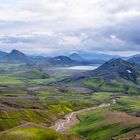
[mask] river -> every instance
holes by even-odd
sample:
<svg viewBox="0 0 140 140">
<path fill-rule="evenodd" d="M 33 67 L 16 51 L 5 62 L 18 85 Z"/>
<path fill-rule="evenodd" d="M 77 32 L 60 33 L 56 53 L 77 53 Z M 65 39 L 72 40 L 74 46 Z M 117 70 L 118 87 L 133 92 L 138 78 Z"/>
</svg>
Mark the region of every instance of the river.
<svg viewBox="0 0 140 140">
<path fill-rule="evenodd" d="M 116 100 L 114 98 L 111 103 L 105 103 L 98 106 L 85 109 L 84 109 L 77 111 L 73 112 L 69 114 L 64 117 L 62 118 L 64 119 L 58 119 L 55 124 L 55 125 L 51 127 L 53 129 L 58 132 L 63 133 L 67 132 L 71 127 L 79 123 L 79 120 L 77 119 L 77 115 L 81 113 L 86 112 L 88 111 L 97 109 L 111 106 L 112 104 L 116 104 Z"/>
</svg>

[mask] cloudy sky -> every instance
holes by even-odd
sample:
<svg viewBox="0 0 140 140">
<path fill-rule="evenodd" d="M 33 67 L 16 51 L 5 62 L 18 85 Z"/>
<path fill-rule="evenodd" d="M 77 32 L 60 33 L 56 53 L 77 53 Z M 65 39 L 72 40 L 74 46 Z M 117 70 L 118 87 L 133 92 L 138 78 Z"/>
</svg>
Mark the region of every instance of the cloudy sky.
<svg viewBox="0 0 140 140">
<path fill-rule="evenodd" d="M 110 54 L 129 55 L 133 54 L 140 53 L 140 0 L 125 0 L 127 1 L 119 0 L 0 0 L 0 50 L 5 51 L 9 51 L 13 49 L 17 49 L 26 53 L 33 54 L 53 54 L 76 51 L 90 51 Z"/>
</svg>

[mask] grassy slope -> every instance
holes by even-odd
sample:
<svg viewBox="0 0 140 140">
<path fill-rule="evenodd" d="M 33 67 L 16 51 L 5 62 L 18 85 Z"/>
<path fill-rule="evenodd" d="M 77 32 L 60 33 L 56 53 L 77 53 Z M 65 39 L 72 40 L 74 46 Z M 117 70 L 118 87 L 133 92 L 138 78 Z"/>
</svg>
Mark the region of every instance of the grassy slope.
<svg viewBox="0 0 140 140">
<path fill-rule="evenodd" d="M 0 84 L 22 84 L 23 82 L 24 81 L 20 80 L 17 78 L 10 76 L 11 77 L 7 76 L 0 76 Z"/>
<path fill-rule="evenodd" d="M 113 92 L 123 92 L 134 95 L 139 95 L 140 87 L 138 83 L 137 85 L 130 81 L 124 80 L 125 79 L 115 80 L 108 80 L 108 81 L 101 79 L 90 79 L 85 81 L 84 80 L 84 85 L 95 88 L 95 89 L 104 91 Z"/>
<path fill-rule="evenodd" d="M 119 113 L 115 114 L 111 112 L 125 112 L 130 114 L 136 112 L 140 111 L 140 106 L 139 101 L 140 97 L 136 96 L 125 96 L 115 95 L 111 93 L 107 93 L 105 92 L 92 94 L 92 93 L 87 94 L 81 93 L 73 92 L 68 89 L 61 87 L 41 87 L 40 89 L 32 91 L 37 94 L 30 96 L 23 83 L 27 82 L 30 83 L 46 83 L 57 80 L 68 74 L 59 72 L 58 76 L 57 73 L 53 78 L 45 79 L 39 79 L 42 78 L 41 72 L 40 74 L 32 74 L 29 81 L 28 76 L 24 78 L 14 77 L 11 75 L 0 76 L 0 84 L 21 84 L 11 87 L 0 87 L 1 92 L 0 95 L 0 99 L 7 103 L 11 103 L 8 106 L 0 108 L 0 130 L 6 130 L 27 122 L 31 122 L 45 126 L 50 126 L 55 120 L 72 111 L 97 105 L 103 102 L 109 102 L 113 98 L 117 96 L 118 98 L 117 105 L 109 109 L 105 110 L 99 110 L 83 114 L 79 116 L 81 123 L 72 130 L 72 133 L 79 135 L 85 136 L 87 138 L 92 139 L 94 138 L 100 140 L 107 139 L 114 136 L 126 135 L 130 133 L 123 133 L 130 130 L 132 134 L 137 132 L 137 129 L 133 129 L 140 123 L 135 119 L 130 118 L 125 113 Z M 41 128 L 28 127 L 10 131 L 3 135 L 0 135 L 0 139 L 5 140 L 18 140 L 20 134 L 22 136 L 21 139 L 26 140 L 26 139 L 33 140 L 42 140 L 42 138 L 46 138 L 46 136 L 50 135 L 54 136 L 50 140 L 56 139 L 55 134 L 61 139 L 64 137 L 60 135 L 51 130 L 45 130 Z M 110 83 L 106 83 L 103 81 L 94 81 L 92 78 L 92 81 L 86 81 L 85 84 L 92 87 L 103 90 L 120 92 L 126 90 L 122 84 L 122 82 L 111 81 L 111 87 Z M 127 92 L 132 95 L 135 94 L 139 94 L 136 89 L 131 87 L 127 89 Z M 32 132 L 26 138 L 24 133 L 28 131 Z M 117 122 L 118 118 L 122 119 L 123 116 L 124 122 L 121 122 Z M 14 68 L 15 72 L 19 70 L 19 65 Z M 27 71 L 26 67 L 21 73 L 26 75 L 25 71 Z M 132 124 L 124 123 L 125 122 L 130 122 L 130 121 L 134 122 Z M 11 66 L 8 66 L 7 68 L 10 72 Z M 129 82 L 130 86 L 135 86 Z M 10 106 L 16 106 L 11 109 Z M 69 139 L 72 140 L 73 136 Z M 115 120 L 111 119 L 115 117 Z"/>
<path fill-rule="evenodd" d="M 73 134 L 84 136 L 91 139 L 95 138 L 100 139 L 104 138 L 108 139 L 108 138 L 122 134 L 121 131 L 124 131 L 125 127 L 127 129 L 133 127 L 133 124 L 128 125 L 120 125 L 116 121 L 117 118 L 108 124 L 109 121 L 112 120 L 112 116 L 114 119 L 116 115 L 112 114 L 108 111 L 114 112 L 115 111 L 121 112 L 124 111 L 128 113 L 139 110 L 139 99 L 140 97 L 136 96 L 130 96 L 118 94 L 113 94 L 108 92 L 92 93 L 88 94 L 82 93 L 75 93 L 68 90 L 64 91 L 59 87 L 42 87 L 35 90 L 38 94 L 35 96 L 29 96 L 28 98 L 28 93 L 22 90 L 23 94 L 18 94 L 22 92 L 16 88 L 16 94 L 12 94 L 17 97 L 10 97 L 5 94 L 1 95 L 1 99 L 5 99 L 9 103 L 13 103 L 17 105 L 27 107 L 23 109 L 22 107 L 17 110 L 14 109 L 1 111 L 0 116 L 0 126 L 1 130 L 5 130 L 19 125 L 28 122 L 32 122 L 44 126 L 48 126 L 58 118 L 70 112 L 99 104 L 103 102 L 109 102 L 113 98 L 117 98 L 117 103 L 119 103 L 108 110 L 95 111 L 83 114 L 79 118 L 82 122 L 72 130 Z M 121 114 L 117 114 L 118 118 L 123 117 L 128 119 L 125 115 Z M 29 107 L 44 107 L 44 109 L 34 109 Z M 111 116 L 110 120 L 107 116 Z M 9 136 L 9 133 L 5 134 Z M 91 135 L 95 133 L 97 135 Z M 134 127 L 138 125 L 134 125 Z"/>
<path fill-rule="evenodd" d="M 0 139 L 3 140 L 64 140 L 64 136 L 61 135 L 52 130 L 48 129 L 40 128 L 30 127 L 26 127 L 28 128 L 19 128 L 12 130 L 11 131 L 0 134 Z"/>
<path fill-rule="evenodd" d="M 54 112 L 47 110 L 37 110 L 27 109 L 23 109 L 25 110 L 16 111 L 14 110 L 2 112 L 0 114 L 0 129 L 1 131 L 4 130 L 14 127 L 15 127 L 22 124 L 22 123 L 31 122 L 42 125 L 47 126 L 48 124 L 48 126 L 57 119 L 58 116 L 56 115 L 59 115 L 54 113 Z"/>
<path fill-rule="evenodd" d="M 0 131 L 17 126 L 23 123 L 30 122 L 46 126 L 48 126 L 52 125 L 52 123 L 56 121 L 56 119 L 61 117 L 75 110 L 79 110 L 80 109 L 85 108 L 99 104 L 101 102 L 93 97 L 92 99 L 90 94 L 73 93 L 69 91 L 65 92 L 61 89 L 58 87 L 41 87 L 40 89 L 33 91 L 33 95 L 29 95 L 28 91 L 23 87 L 23 90 L 21 89 L 22 87 L 18 87 L 14 88 L 3 87 L 3 92 L 0 97 L 0 102 L 2 103 L 0 110 Z"/>
<path fill-rule="evenodd" d="M 41 70 L 36 68 L 25 66 L 27 65 L 11 64 L 1 64 L 0 62 L 0 84 L 19 84 L 24 83 L 30 80 L 37 79 L 47 79 L 49 78 L 48 74 L 47 74 Z"/>
<path fill-rule="evenodd" d="M 84 113 L 78 116 L 80 120 L 80 123 L 71 130 L 71 133 L 84 136 L 85 137 L 91 140 L 107 140 L 113 137 L 119 138 L 120 137 L 126 137 L 133 134 L 137 133 L 138 135 L 140 132 L 140 118 L 126 114 L 127 113 L 129 113 L 140 110 L 140 105 L 139 101 L 140 97 L 136 96 L 137 97 L 131 96 L 120 96 L 120 94 L 117 100 L 117 105 L 115 105 L 112 107 L 107 109 L 103 109 L 89 112 L 88 113 Z"/>
<path fill-rule="evenodd" d="M 56 132 L 53 130 L 47 128 L 39 127 L 41 126 L 36 126 L 33 124 L 29 125 L 31 126 L 25 126 L 20 128 L 16 128 L 12 130 L 7 131 L 2 133 L 0 133 L 0 140 L 80 140 L 82 139 L 76 136 L 70 135 L 69 136 L 60 134 Z"/>
<path fill-rule="evenodd" d="M 118 104 L 116 106 L 112 107 L 112 110 L 119 110 L 120 111 L 129 113 L 140 110 L 140 96 L 132 96 L 122 95 L 124 96 L 120 96 L 117 98 L 117 102 Z"/>
<path fill-rule="evenodd" d="M 123 113 L 111 113 L 116 111 L 120 112 L 124 111 L 130 113 L 134 111 L 138 111 L 140 109 L 139 104 L 139 99 L 140 97 L 136 96 L 130 96 L 117 94 L 113 94 L 108 92 L 95 93 L 91 94 L 75 93 L 69 91 L 63 93 L 63 90 L 58 87 L 43 87 L 43 88 L 36 90 L 38 94 L 36 97 L 29 99 L 25 97 L 29 97 L 25 93 L 21 96 L 17 95 L 16 99 L 21 102 L 15 102 L 15 98 L 9 98 L 11 99 L 17 104 L 24 106 L 29 107 L 28 109 L 10 110 L 5 111 L 1 111 L 0 118 L 0 124 L 1 130 L 3 130 L 14 127 L 26 122 L 32 122 L 44 126 L 49 125 L 53 122 L 58 118 L 66 114 L 75 110 L 79 110 L 79 109 L 96 105 L 102 102 L 109 102 L 113 98 L 117 98 L 117 104 L 109 109 L 99 110 L 86 113 L 79 116 L 81 123 L 72 130 L 72 134 L 76 134 L 91 139 L 104 140 L 108 140 L 108 138 L 116 136 L 123 135 L 123 132 L 130 130 L 135 133 L 137 129 L 135 129 L 139 123 L 135 117 L 133 119 L 127 115 Z M 30 105 L 34 105 L 39 107 L 42 106 L 46 109 L 30 109 Z M 16 134 L 12 137 L 18 137 L 18 132 L 22 133 L 21 131 L 25 130 L 18 130 L 17 134 L 13 129 L 12 133 Z M 7 132 L 4 140 L 9 140 L 8 138 L 11 133 Z M 7 95 L 3 94 L 1 98 L 6 98 L 8 99 Z M 123 122 L 116 121 L 116 120 L 120 120 L 124 117 Z M 134 123 L 129 124 L 124 122 L 129 122 L 131 121 Z M 21 100 L 21 97 L 26 99 L 27 100 Z M 33 137 L 37 134 L 33 130 L 34 135 Z M 34 100 L 37 98 L 39 100 Z M 128 133 L 124 133 L 125 135 Z"/>
</svg>

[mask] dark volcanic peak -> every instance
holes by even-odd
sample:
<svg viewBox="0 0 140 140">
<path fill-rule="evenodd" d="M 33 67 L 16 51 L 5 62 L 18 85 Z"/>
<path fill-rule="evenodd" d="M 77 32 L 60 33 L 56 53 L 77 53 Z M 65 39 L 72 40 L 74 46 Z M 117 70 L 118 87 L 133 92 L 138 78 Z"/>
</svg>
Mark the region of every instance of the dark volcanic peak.
<svg viewBox="0 0 140 140">
<path fill-rule="evenodd" d="M 66 56 L 56 56 L 58 57 L 49 58 L 45 60 L 38 63 L 37 65 L 39 65 L 41 67 L 55 67 L 68 66 L 72 66 L 77 64 L 77 62 L 73 60 Z"/>
<path fill-rule="evenodd" d="M 25 56 L 25 54 L 15 49 L 14 49 L 8 54 L 9 56 L 12 55 L 17 56 L 15 55 L 21 56 Z"/>
<path fill-rule="evenodd" d="M 29 58 L 23 53 L 19 51 L 14 49 L 15 50 L 13 50 L 8 54 L 4 57 L 4 61 L 8 63 L 29 63 Z"/>
<path fill-rule="evenodd" d="M 58 56 L 53 58 L 52 58 L 49 60 L 48 61 L 53 65 L 61 64 L 64 65 L 74 64 L 75 62 L 75 61 L 66 56 Z"/>
<path fill-rule="evenodd" d="M 128 80 L 132 80 L 130 81 L 136 82 L 138 77 L 140 74 L 140 70 L 135 64 L 131 63 L 119 58 L 120 59 L 112 59 L 105 63 L 97 69 L 94 71 L 93 72 L 94 75 L 98 77 L 98 76 L 101 77 L 105 78 L 106 79 L 113 79 L 122 78 Z"/>
<path fill-rule="evenodd" d="M 122 69 L 123 66 L 123 68 L 126 67 L 134 67 L 135 65 L 120 58 L 116 59 L 112 59 L 108 61 L 98 68 L 101 69 L 111 69 L 109 68 L 114 69 L 116 70 L 117 69 Z"/>
<path fill-rule="evenodd" d="M 70 58 L 75 61 L 79 61 L 79 62 L 83 61 L 83 58 L 77 53 L 71 53 L 73 54 L 69 55 Z"/>
</svg>

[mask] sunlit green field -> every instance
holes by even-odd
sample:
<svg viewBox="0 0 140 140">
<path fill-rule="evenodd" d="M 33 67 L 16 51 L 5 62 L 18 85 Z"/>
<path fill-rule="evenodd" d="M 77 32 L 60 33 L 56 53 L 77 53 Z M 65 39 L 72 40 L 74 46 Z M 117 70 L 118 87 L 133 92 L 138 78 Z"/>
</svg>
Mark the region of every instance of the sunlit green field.
<svg viewBox="0 0 140 140">
<path fill-rule="evenodd" d="M 7 107 L 7 111 L 1 112 L 0 117 L 0 129 L 1 131 L 9 129 L 23 124 L 26 122 L 31 122 L 38 125 L 46 127 L 47 126 L 51 126 L 58 118 L 76 110 L 80 110 L 81 109 L 99 105 L 100 104 L 106 102 L 106 103 L 111 102 L 112 99 L 117 98 L 117 104 L 109 108 L 104 109 L 100 109 L 82 114 L 78 116 L 80 123 L 69 131 L 71 135 L 81 136 L 90 139 L 104 140 L 108 140 L 112 137 L 117 137 L 126 136 L 132 133 L 132 134 L 139 133 L 140 120 L 135 118 L 135 116 L 131 117 L 131 115 L 140 110 L 140 106 L 139 102 L 140 96 L 130 96 L 116 93 L 102 92 L 95 93 L 85 94 L 70 92 L 69 90 L 64 92 L 60 87 L 41 87 L 35 90 L 38 94 L 33 95 L 29 98 L 27 93 L 22 95 L 18 94 L 15 94 L 14 97 L 9 97 L 9 95 L 3 93 L 0 99 L 6 99 L 8 103 L 13 105 L 19 106 L 19 110 L 15 109 L 9 110 Z M 22 129 L 18 130 L 13 130 L 9 133 L 3 134 L 5 139 L 1 140 L 11 140 L 16 139 L 20 133 L 22 135 L 21 140 L 32 139 L 43 140 L 42 135 L 37 137 L 36 136 L 40 130 L 35 130 L 32 127 L 31 129 L 27 127 L 27 130 Z M 27 139 L 23 134 L 28 130 L 34 130 L 29 133 L 31 135 L 26 135 Z M 45 131 L 41 130 L 41 134 L 44 133 L 43 136 L 47 136 L 49 134 Z M 61 137 L 62 139 L 66 139 L 66 137 Z M 123 117 L 123 119 L 120 123 L 120 121 Z"/>
<path fill-rule="evenodd" d="M 135 95 L 140 95 L 139 90 L 139 86 L 140 84 L 135 85 L 133 82 L 122 79 L 116 80 L 108 80 L 108 81 L 101 79 L 91 79 L 84 81 L 84 85 L 95 88 L 97 90 L 112 92 L 117 92 L 130 94 Z"/>
<path fill-rule="evenodd" d="M 4 76 L 0 76 L 0 84 L 22 84 L 23 82 L 23 81 L 18 79 L 14 77 Z"/>
<path fill-rule="evenodd" d="M 81 135 L 90 140 L 108 140 L 112 138 L 117 138 L 130 136 L 134 134 L 140 134 L 140 118 L 135 116 L 134 117 L 134 112 L 140 111 L 140 97 L 138 96 L 134 96 L 121 95 L 117 96 L 116 95 L 117 100 L 117 104 L 105 109 L 100 109 L 95 111 L 91 111 L 86 113 L 82 113 L 82 114 L 78 116 L 80 122 L 78 125 L 71 129 L 70 133 L 76 134 L 77 135 Z"/>
<path fill-rule="evenodd" d="M 55 131 L 48 129 L 38 128 L 32 127 L 28 127 L 30 128 L 20 128 L 13 130 L 9 131 L 11 132 L 6 133 L 6 132 L 0 135 L 0 139 L 3 140 L 58 140 L 56 139 L 60 140 L 64 140 L 64 136 L 62 136 L 62 135 L 55 132 Z"/>
</svg>

